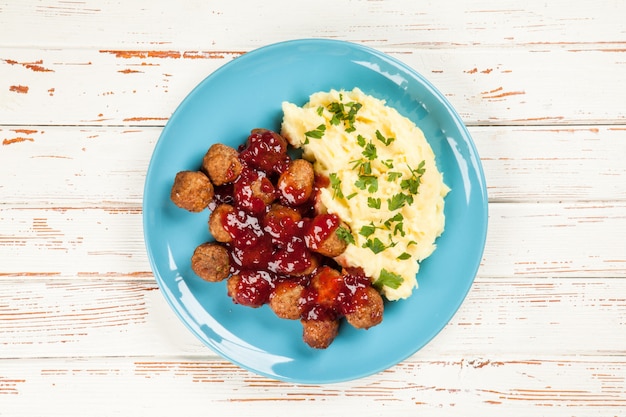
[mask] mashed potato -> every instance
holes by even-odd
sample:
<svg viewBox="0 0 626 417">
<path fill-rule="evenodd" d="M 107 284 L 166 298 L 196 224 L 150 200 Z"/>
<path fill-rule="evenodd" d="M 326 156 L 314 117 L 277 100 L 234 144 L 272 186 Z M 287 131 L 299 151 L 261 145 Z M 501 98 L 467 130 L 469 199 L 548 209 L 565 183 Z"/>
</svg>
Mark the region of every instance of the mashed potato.
<svg viewBox="0 0 626 417">
<path fill-rule="evenodd" d="M 303 148 L 303 158 L 313 162 L 316 172 L 329 178 L 329 185 L 321 190 L 321 201 L 328 212 L 337 214 L 351 229 L 351 235 L 344 236 L 350 243 L 344 253 L 336 260 L 344 266 L 361 266 L 389 301 L 408 297 L 417 286 L 416 276 L 420 262 L 434 252 L 436 239 L 444 230 L 444 198 L 449 190 L 436 166 L 433 152 L 422 132 L 415 124 L 381 101 L 356 88 L 351 91 L 335 91 L 314 93 L 302 108 L 287 102 L 283 103 L 284 115 L 281 134 L 296 148 Z"/>
</svg>

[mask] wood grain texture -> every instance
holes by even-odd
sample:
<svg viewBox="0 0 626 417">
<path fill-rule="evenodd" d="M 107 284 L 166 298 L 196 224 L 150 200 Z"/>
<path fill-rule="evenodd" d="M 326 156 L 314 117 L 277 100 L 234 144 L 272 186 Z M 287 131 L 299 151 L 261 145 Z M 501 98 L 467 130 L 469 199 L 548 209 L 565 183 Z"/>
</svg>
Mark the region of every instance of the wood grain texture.
<svg viewBox="0 0 626 417">
<path fill-rule="evenodd" d="M 415 2 L 399 0 L 338 2 L 326 0 L 305 3 L 296 8 L 287 7 L 281 2 L 234 2 L 226 0 L 175 3 L 141 0 L 122 7 L 113 0 L 76 2 L 45 0 L 41 1 L 11 2 L 2 6 L 0 25 L 10 37 L 0 38 L 3 46 L 30 47 L 37 44 L 50 48 L 72 48 L 88 45 L 102 45 L 108 48 L 137 49 L 156 47 L 210 49 L 217 45 L 230 51 L 257 47 L 287 39 L 316 37 L 337 38 L 365 43 L 376 47 L 403 46 L 449 47 L 463 49 L 479 45 L 506 47 L 527 45 L 540 50 L 550 43 L 565 48 L 588 48 L 595 43 L 605 49 L 619 49 L 624 40 L 623 24 L 624 4 L 620 1 L 605 2 L 601 5 L 581 2 L 529 0 L 523 4 L 512 0 L 496 1 L 482 0 L 463 3 L 452 0 Z M 51 25 L 51 21 L 63 24 Z"/>
<path fill-rule="evenodd" d="M 625 362 L 610 357 L 590 359 L 552 360 L 522 359 L 467 360 L 462 358 L 423 360 L 402 363 L 375 377 L 366 378 L 354 382 L 319 386 L 307 386 L 273 381 L 253 375 L 227 362 L 177 359 L 111 358 L 60 360 L 21 360 L 5 363 L 0 378 L 0 398 L 8 415 L 36 413 L 45 408 L 48 415 L 67 415 L 68 410 L 79 415 L 141 414 L 150 409 L 150 415 L 163 416 L 175 414 L 183 408 L 193 415 L 202 415 L 208 412 L 220 415 L 276 415 L 276 411 L 312 416 L 318 416 L 321 406 L 327 416 L 344 416 L 347 410 L 359 410 L 359 415 L 372 416 L 389 414 L 407 416 L 420 412 L 433 416 L 452 416 L 469 409 L 477 415 L 505 413 L 510 416 L 553 415 L 619 416 L 626 402 Z M 54 407 L 58 403 L 72 404 L 67 408 Z M 184 392 L 184 397 L 173 397 L 173 392 Z"/>
<path fill-rule="evenodd" d="M 626 40 L 624 0 L 597 2 L 480 0 L 470 2 L 393 0 L 315 1 L 291 7 L 280 1 L 189 1 L 175 2 L 91 0 L 81 1 L 48 0 L 0 1 L 0 416 L 222 415 L 381 416 L 623 416 L 626 405 L 626 143 Z M 255 48 L 284 40 L 313 37 L 347 40 L 378 49 L 408 64 L 435 84 L 459 112 L 476 143 L 487 178 L 490 222 L 485 251 L 475 283 L 456 315 L 428 345 L 403 362 L 379 374 L 347 383 L 309 386 L 267 380 L 219 358 L 188 332 L 168 306 L 151 273 L 143 241 L 141 204 L 146 170 L 159 134 L 180 101 L 207 75 Z"/>
<path fill-rule="evenodd" d="M 5 278 L 0 289 L 0 359 L 52 357 L 163 356 L 171 357 L 216 358 L 212 351 L 205 347 L 183 326 L 167 304 L 154 282 L 125 280 L 108 278 L 78 280 L 71 277 L 58 277 L 53 281 L 42 275 L 9 280 Z M 409 360 L 439 356 L 478 359 L 486 355 L 504 355 L 511 359 L 534 357 L 539 358 L 614 356 L 619 357 L 626 354 L 626 278 L 614 278 L 610 280 L 587 278 L 486 278 L 479 275 L 464 303 L 451 321 L 434 340 Z M 293 334 L 293 343 L 301 343 L 299 334 Z"/>
<path fill-rule="evenodd" d="M 0 123 L 47 125 L 87 125 L 162 126 L 185 96 L 209 74 L 251 49 L 226 52 L 215 50 L 196 51 L 160 49 L 128 50 L 65 50 L 7 48 L 0 51 Z M 444 49 L 388 47 L 381 50 L 400 60 L 428 78 L 449 99 L 466 123 L 470 125 L 571 124 L 600 124 L 625 122 L 626 112 L 623 106 L 607 106 L 606 102 L 618 102 L 626 93 L 626 83 L 615 81 L 622 79 L 625 69 L 624 53 L 619 51 L 586 50 L 572 51 L 549 45 L 539 51 L 526 48 L 508 49 L 505 57 L 489 48 L 457 49 Z M 11 91 L 11 85 L 29 87 L 27 92 Z M 73 80 L 59 87 L 59 80 Z M 626 49 L 626 43 L 619 47 Z"/>
</svg>

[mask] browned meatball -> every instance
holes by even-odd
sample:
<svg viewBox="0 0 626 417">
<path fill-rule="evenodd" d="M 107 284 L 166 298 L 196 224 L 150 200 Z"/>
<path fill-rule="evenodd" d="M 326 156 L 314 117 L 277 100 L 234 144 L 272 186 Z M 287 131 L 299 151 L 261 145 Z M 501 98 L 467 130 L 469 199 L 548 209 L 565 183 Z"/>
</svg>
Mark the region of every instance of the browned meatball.
<svg viewBox="0 0 626 417">
<path fill-rule="evenodd" d="M 349 226 L 344 222 L 340 222 L 339 226 L 330 233 L 328 237 L 319 244 L 316 252 L 328 257 L 334 258 L 342 254 L 346 250 L 348 243 L 337 234 L 337 229 L 342 228 L 348 231 L 350 230 Z"/>
<path fill-rule="evenodd" d="M 269 205 L 275 201 L 276 197 L 275 190 L 273 184 L 267 177 L 260 176 L 251 182 L 250 187 L 253 197 L 259 198 L 265 205 Z"/>
<path fill-rule="evenodd" d="M 275 203 L 270 208 L 263 218 L 263 223 L 264 231 L 270 235 L 275 241 L 275 243 L 279 244 L 299 232 L 299 223 L 302 217 L 299 212 L 291 208 Z"/>
<path fill-rule="evenodd" d="M 209 148 L 202 161 L 202 168 L 208 175 L 214 185 L 218 186 L 232 182 L 238 177 L 242 170 L 242 165 L 239 159 L 239 153 L 234 149 L 224 144 L 216 143 Z"/>
<path fill-rule="evenodd" d="M 384 307 L 383 300 L 379 292 L 374 287 L 364 287 L 357 290 L 352 299 L 353 310 L 345 315 L 347 321 L 356 328 L 367 329 L 381 323 L 383 318 L 383 313 Z"/>
<path fill-rule="evenodd" d="M 308 232 L 305 237 L 307 245 L 310 249 L 324 256 L 332 258 L 339 256 L 344 252 L 348 245 L 347 241 L 337 233 L 340 228 L 346 232 L 350 231 L 349 226 L 340 219 L 337 215 L 328 213 L 315 216 L 309 226 Z"/>
<path fill-rule="evenodd" d="M 227 243 L 232 241 L 232 237 L 230 233 L 226 230 L 224 226 L 227 220 L 226 218 L 228 214 L 234 212 L 234 208 L 228 204 L 219 204 L 212 212 L 209 218 L 209 230 L 212 235 L 218 242 Z"/>
<path fill-rule="evenodd" d="M 291 206 L 298 206 L 308 201 L 312 194 L 314 183 L 314 170 L 311 163 L 303 159 L 297 159 L 292 161 L 288 168 L 280 176 L 277 183 L 277 187 L 279 191 L 279 197 L 282 203 Z"/>
<path fill-rule="evenodd" d="M 344 285 L 344 280 L 343 275 L 333 268 L 328 266 L 324 266 L 318 269 L 308 285 L 315 290 L 315 304 L 317 304 L 332 309 L 336 308 L 342 290 Z"/>
<path fill-rule="evenodd" d="M 270 307 L 279 318 L 294 320 L 300 318 L 301 310 L 299 302 L 301 296 L 304 289 L 303 286 L 292 281 L 282 281 L 276 285 L 271 294 L 269 304 Z"/>
<path fill-rule="evenodd" d="M 235 303 L 254 308 L 258 308 L 269 301 L 271 286 L 270 280 L 267 273 L 262 271 L 246 271 L 239 274 L 233 275 L 227 280 L 227 293 L 232 298 Z"/>
<path fill-rule="evenodd" d="M 191 265 L 192 269 L 198 276 L 207 281 L 212 282 L 217 282 L 227 278 L 230 272 L 230 261 L 227 249 L 218 243 L 208 242 L 197 247 L 194 252 L 191 259 Z"/>
<path fill-rule="evenodd" d="M 338 334 L 339 326 L 339 320 L 301 320 L 303 328 L 303 340 L 311 347 L 317 349 L 325 349 L 331 344 Z"/>
<path fill-rule="evenodd" d="M 187 210 L 191 212 L 200 212 L 208 206 L 214 195 L 214 189 L 209 179 L 204 173 L 197 171 L 181 171 L 176 174 L 170 195 L 171 200 L 179 207 Z"/>
</svg>

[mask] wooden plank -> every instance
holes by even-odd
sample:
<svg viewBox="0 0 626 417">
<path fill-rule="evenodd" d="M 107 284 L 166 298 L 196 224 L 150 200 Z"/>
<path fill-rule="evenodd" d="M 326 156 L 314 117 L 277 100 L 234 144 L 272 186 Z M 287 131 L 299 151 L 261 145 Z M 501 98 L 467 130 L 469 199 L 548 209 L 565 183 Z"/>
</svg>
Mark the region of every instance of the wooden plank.
<svg viewBox="0 0 626 417">
<path fill-rule="evenodd" d="M 128 50 L 19 49 L 6 47 L 0 53 L 0 125 L 87 125 L 162 126 L 186 95 L 206 76 L 248 50 L 166 50 L 162 49 Z M 427 77 L 450 101 L 468 125 L 576 124 L 605 124 L 624 123 L 626 112 L 623 106 L 605 105 L 619 102 L 626 94 L 626 83 L 615 81 L 621 80 L 626 62 L 621 51 L 594 49 L 573 51 L 549 45 L 537 50 L 525 47 L 500 50 L 487 48 L 443 49 L 404 47 L 389 47 L 381 50 L 399 59 Z M 572 87 L 570 79 L 586 80 Z"/>
<path fill-rule="evenodd" d="M 121 4 L 110 0 L 97 2 L 59 2 L 51 0 L 6 3 L 0 15 L 1 41 L 4 46 L 30 47 L 36 45 L 71 48 L 98 45 L 127 49 L 161 46 L 177 49 L 182 47 L 202 49 L 208 48 L 245 49 L 287 39 L 317 37 L 328 37 L 364 42 L 375 46 L 406 45 L 469 47 L 476 45 L 495 45 L 507 47 L 522 44 L 541 46 L 547 43 L 556 43 L 566 47 L 584 46 L 591 42 L 603 43 L 604 48 L 617 48 L 613 43 L 624 42 L 622 18 L 626 11 L 623 1 L 597 3 L 529 0 L 521 4 L 513 0 L 458 2 L 450 0 L 426 3 L 397 0 L 342 2 L 323 0 L 304 4 L 297 8 L 285 7 L 282 2 L 247 3 L 243 5 L 227 1 L 164 3 L 156 7 L 148 0 L 135 1 L 130 4 Z"/>
<path fill-rule="evenodd" d="M 108 416 L 117 414 L 134 415 L 169 416 L 184 410 L 207 410 L 216 415 L 274 415 L 278 407 L 282 414 L 319 415 L 319 404 L 324 406 L 324 416 L 345 416 L 348 412 L 362 416 L 427 414 L 431 416 L 446 416 L 470 413 L 483 416 L 503 416 L 523 417 L 532 415 L 569 416 L 577 415 L 592 416 L 620 415 L 626 404 L 626 362 L 614 357 L 557 359 L 531 357 L 511 360 L 501 357 L 476 359 L 463 356 L 444 359 L 440 357 L 428 358 L 403 363 L 377 376 L 349 382 L 327 385 L 302 385 L 274 381 L 251 374 L 222 361 L 154 358 L 104 358 L 53 360 L 0 360 L 0 400 L 7 415 L 67 415 L 69 409 L 75 415 Z M 318 404 L 314 408 L 303 404 Z"/>
<path fill-rule="evenodd" d="M 490 204 L 489 228 L 486 247 L 481 267 L 481 275 L 487 277 L 533 276 L 538 277 L 626 277 L 626 209 L 623 202 L 590 202 L 584 203 L 508 204 Z M 143 240 L 141 208 L 137 207 L 74 208 L 70 207 L 32 208 L 0 207 L 0 223 L 4 225 L 0 233 L 0 257 L 3 261 L 0 274 L 7 277 L 15 277 L 42 274 L 52 278 L 62 276 L 152 279 Z"/>
<path fill-rule="evenodd" d="M 0 149 L 0 178 L 5 179 L 0 189 L 3 203 L 15 206 L 65 206 L 72 207 L 131 206 L 136 207 L 141 204 L 145 175 L 153 149 L 162 129 L 155 127 L 123 128 L 75 127 L 38 127 L 31 129 L 15 126 L 0 127 L 0 141 L 4 144 Z M 622 163 L 626 151 L 626 126 L 595 126 L 589 125 L 570 128 L 526 127 L 470 127 L 470 132 L 475 142 L 483 163 L 490 202 L 562 202 L 599 200 L 604 201 L 626 201 L 626 164 Z"/>
<path fill-rule="evenodd" d="M 110 279 L 89 280 L 62 276 L 54 280 L 42 275 L 0 280 L 0 359 L 52 357 L 143 356 L 217 358 L 210 349 L 204 346 L 188 331 L 170 308 L 154 282 Z M 451 356 L 475 358 L 505 355 L 510 358 L 547 357 L 569 357 L 603 355 L 626 356 L 626 278 L 486 278 L 479 275 L 461 308 L 438 336 L 412 358 L 417 361 L 424 357 Z"/>
<path fill-rule="evenodd" d="M 571 127 L 516 127 L 508 128 L 474 127 L 469 130 L 476 144 L 484 168 L 490 202 L 533 202 L 602 201 L 623 201 L 626 197 L 625 177 L 626 169 L 623 159 L 626 154 L 626 126 L 573 126 Z"/>
</svg>

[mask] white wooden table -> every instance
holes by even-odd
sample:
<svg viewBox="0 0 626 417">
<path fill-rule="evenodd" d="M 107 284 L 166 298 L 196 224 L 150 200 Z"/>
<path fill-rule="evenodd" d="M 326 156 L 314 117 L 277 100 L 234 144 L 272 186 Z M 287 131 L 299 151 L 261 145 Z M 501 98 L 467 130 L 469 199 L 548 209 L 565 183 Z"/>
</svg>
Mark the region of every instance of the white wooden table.
<svg viewBox="0 0 626 417">
<path fill-rule="evenodd" d="M 332 416 L 416 415 L 439 416 L 626 416 L 626 111 L 626 2 L 622 0 L 600 2 L 483 0 L 474 2 L 393 0 L 288 2 L 284 1 L 108 1 L 0 0 L 0 416 L 158 416 L 181 415 Z M 155 142 L 172 112 L 189 91 L 212 71 L 252 49 L 283 40 L 312 37 L 334 38 L 368 45 L 401 59 L 431 80 L 456 107 L 472 134 L 483 163 L 488 184 L 490 221 L 486 250 L 474 286 L 456 316 L 432 342 L 409 359 L 377 375 L 345 383 L 312 386 L 273 381 L 245 371 L 213 354 L 190 334 L 167 305 L 151 273 L 143 241 L 141 200 L 146 170 Z"/>
</svg>

